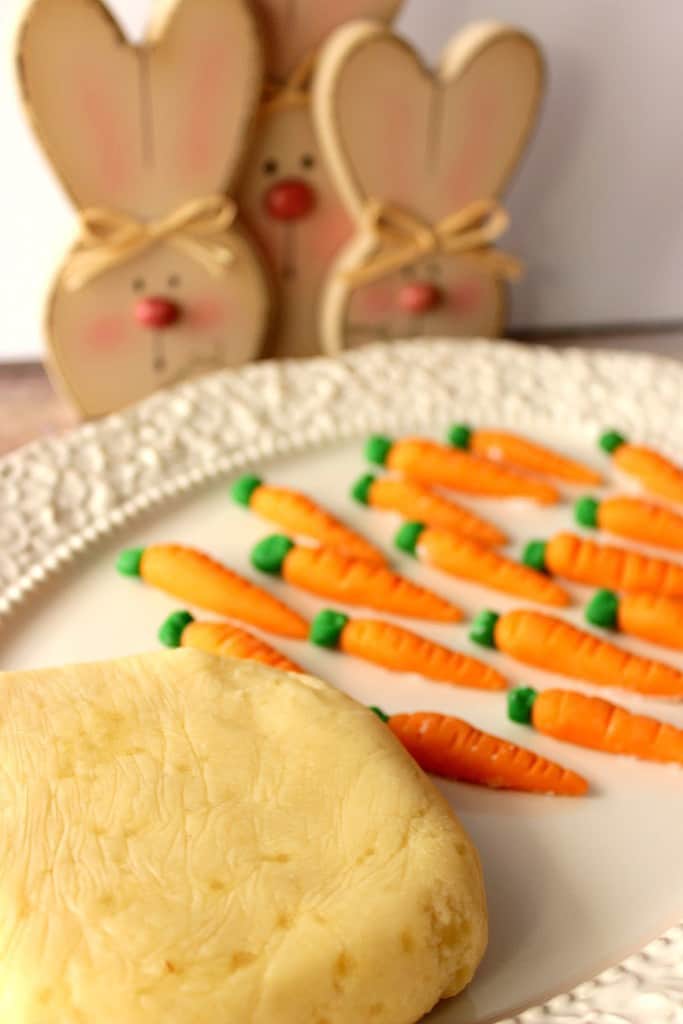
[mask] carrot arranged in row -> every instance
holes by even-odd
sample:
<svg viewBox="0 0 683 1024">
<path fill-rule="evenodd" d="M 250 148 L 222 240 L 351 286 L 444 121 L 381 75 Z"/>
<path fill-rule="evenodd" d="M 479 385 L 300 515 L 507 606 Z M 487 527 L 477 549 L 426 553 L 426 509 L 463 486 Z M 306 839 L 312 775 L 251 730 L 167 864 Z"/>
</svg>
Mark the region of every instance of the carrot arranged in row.
<svg viewBox="0 0 683 1024">
<path fill-rule="evenodd" d="M 615 465 L 625 473 L 637 479 L 647 491 L 673 501 L 683 503 L 683 468 L 679 466 L 653 449 L 642 445 L 629 444 L 621 434 L 615 431 L 609 431 L 600 436 L 600 447 L 611 456 Z"/>
<path fill-rule="evenodd" d="M 507 543 L 507 537 L 500 529 L 469 510 L 420 483 L 406 479 L 377 477 L 371 474 L 366 474 L 357 480 L 351 490 L 352 497 L 360 503 L 378 509 L 396 512 L 406 519 L 418 520 L 432 526 L 450 530 L 489 546 L 497 546 Z"/>
<path fill-rule="evenodd" d="M 419 674 L 434 681 L 486 690 L 505 690 L 508 685 L 506 679 L 496 670 L 479 660 L 444 647 L 419 635 L 390 623 L 376 620 L 354 619 L 338 611 L 324 610 L 315 617 L 311 626 L 310 639 L 317 646 L 339 650 L 361 659 L 398 672 Z"/>
<path fill-rule="evenodd" d="M 191 604 L 283 636 L 305 638 L 308 632 L 308 624 L 304 618 L 264 590 L 202 552 L 193 548 L 168 544 L 126 550 L 118 557 L 117 568 L 122 575 L 141 578 L 149 584 Z"/>
<path fill-rule="evenodd" d="M 245 630 L 224 622 L 198 621 L 187 611 L 179 611 L 170 615 L 160 627 L 158 636 L 162 644 L 170 648 L 185 647 L 197 649 L 223 657 L 257 662 L 283 671 L 303 674 L 304 670 L 268 644 Z"/>
<path fill-rule="evenodd" d="M 294 586 L 332 600 L 388 612 L 413 618 L 456 623 L 462 618 L 462 611 L 440 596 L 398 575 L 379 563 L 352 558 L 334 549 L 297 546 L 287 536 L 271 535 L 256 545 L 251 552 L 251 563 L 260 571 L 273 575 L 278 575 Z"/>
<path fill-rule="evenodd" d="M 423 562 L 459 578 L 481 584 L 490 588 L 541 603 L 556 606 L 566 606 L 570 600 L 568 594 L 544 574 L 503 556 L 490 548 L 475 541 L 466 539 L 450 531 L 427 527 L 420 523 L 404 523 L 395 536 L 395 544 L 400 550 L 417 557 Z"/>
<path fill-rule="evenodd" d="M 430 712 L 417 712 L 387 716 L 380 708 L 371 708 L 384 721 L 421 768 L 425 771 L 444 778 L 499 789 L 566 796 L 582 796 L 588 792 L 588 783 L 580 775 L 513 743 L 486 733 L 456 717 Z"/>
<path fill-rule="evenodd" d="M 683 764 L 683 730 L 648 716 L 635 714 L 606 700 L 570 691 L 553 689 L 538 693 L 529 687 L 510 691 L 508 698 L 508 714 L 512 721 L 532 725 L 538 731 L 553 738 L 587 748 L 614 754 L 633 756 L 644 760 Z"/>
<path fill-rule="evenodd" d="M 644 593 L 628 594 L 621 596 L 610 590 L 604 589 L 597 592 L 586 607 L 585 615 L 588 622 L 601 628 L 617 630 L 662 646 L 683 650 L 683 600 Z"/>
<path fill-rule="evenodd" d="M 310 538 L 325 546 L 336 548 L 356 557 L 385 562 L 385 557 L 374 545 L 339 520 L 309 497 L 295 490 L 265 484 L 255 475 L 243 475 L 232 485 L 231 494 L 235 502 L 249 508 L 264 519 L 271 521 L 293 534 Z"/>
<path fill-rule="evenodd" d="M 582 463 L 562 455 L 546 447 L 530 441 L 516 434 L 500 430 L 474 430 L 465 424 L 460 423 L 452 426 L 448 433 L 448 442 L 455 447 L 535 473 L 571 483 L 599 484 L 603 481 L 600 473 Z"/>
<path fill-rule="evenodd" d="M 556 576 L 579 583 L 629 592 L 645 592 L 674 597 L 683 597 L 683 565 L 616 546 L 599 544 L 568 533 L 560 533 L 547 542 L 533 541 L 526 547 L 523 557 L 525 564 L 540 571 L 545 570 Z"/>
<path fill-rule="evenodd" d="M 601 501 L 587 496 L 577 500 L 574 508 L 575 518 L 579 525 L 588 528 L 596 528 L 619 536 L 670 549 L 683 550 L 683 516 L 670 509 L 636 497 L 620 496 L 608 498 Z"/>
<path fill-rule="evenodd" d="M 671 666 L 630 653 L 560 619 L 534 611 L 520 610 L 499 615 L 488 610 L 477 615 L 470 633 L 470 640 L 483 646 L 496 649 L 525 664 L 600 685 L 621 688 L 652 696 L 683 697 L 683 673 Z"/>
<path fill-rule="evenodd" d="M 393 471 L 422 483 L 486 497 L 509 498 L 525 497 L 543 504 L 556 504 L 560 499 L 556 489 L 547 483 L 528 477 L 495 461 L 472 455 L 427 439 L 409 438 L 394 442 L 385 436 L 375 435 L 366 442 L 365 455 L 369 462 L 385 466 Z"/>
</svg>

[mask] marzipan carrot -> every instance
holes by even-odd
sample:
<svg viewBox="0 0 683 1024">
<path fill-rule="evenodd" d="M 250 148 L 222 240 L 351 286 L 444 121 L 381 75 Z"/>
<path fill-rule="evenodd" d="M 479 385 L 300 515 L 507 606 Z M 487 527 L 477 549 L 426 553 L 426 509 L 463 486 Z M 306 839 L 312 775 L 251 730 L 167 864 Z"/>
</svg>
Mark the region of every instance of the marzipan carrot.
<svg viewBox="0 0 683 1024">
<path fill-rule="evenodd" d="M 418 520 L 432 526 L 451 530 L 490 546 L 497 546 L 507 543 L 507 536 L 495 526 L 467 509 L 446 498 L 424 485 L 407 479 L 376 477 L 368 473 L 357 480 L 350 493 L 356 501 L 374 508 L 396 512 L 406 519 Z"/>
<path fill-rule="evenodd" d="M 523 560 L 526 565 L 540 571 L 545 570 L 552 574 L 578 583 L 630 592 L 645 592 L 675 597 L 683 597 L 683 565 L 616 546 L 599 544 L 568 533 L 561 533 L 547 542 L 533 541 L 528 544 L 523 555 Z"/>
<path fill-rule="evenodd" d="M 460 609 L 438 595 L 394 573 L 379 563 L 352 558 L 334 549 L 297 546 L 288 538 L 282 535 L 273 535 L 256 544 L 251 553 L 252 564 L 260 571 L 279 576 L 294 586 L 320 596 L 351 605 L 356 605 L 414 618 L 455 623 L 463 617 Z"/>
<path fill-rule="evenodd" d="M 378 708 L 372 708 L 390 729 L 423 770 L 441 777 L 488 787 L 534 793 L 568 796 L 582 796 L 588 792 L 588 783 L 580 775 L 513 743 L 486 733 L 455 717 L 431 712 L 418 712 L 388 716 Z"/>
<path fill-rule="evenodd" d="M 198 550 L 184 546 L 167 544 L 132 549 L 122 552 L 117 561 L 117 569 L 122 575 L 141 578 L 151 585 L 191 604 L 283 636 L 305 638 L 308 633 L 308 624 L 305 619 L 264 590 Z"/>
<path fill-rule="evenodd" d="M 304 670 L 268 644 L 245 630 L 224 622 L 198 621 L 187 611 L 178 611 L 169 616 L 160 627 L 158 636 L 162 644 L 170 648 L 189 647 L 224 657 L 257 662 L 287 672 L 303 674 Z"/>
<path fill-rule="evenodd" d="M 338 611 L 325 609 L 314 618 L 309 639 L 318 646 L 337 650 L 397 672 L 419 674 L 434 681 L 486 690 L 507 690 L 507 681 L 499 672 L 479 660 L 444 647 L 417 634 L 387 622 L 365 619 L 353 619 Z"/>
<path fill-rule="evenodd" d="M 498 615 L 487 610 L 476 617 L 469 638 L 482 646 L 496 649 L 525 664 L 600 685 L 620 688 L 648 695 L 676 698 L 683 697 L 683 673 L 671 666 L 630 653 L 560 619 L 533 611 L 521 610 Z"/>
<path fill-rule="evenodd" d="M 553 738 L 587 748 L 614 754 L 629 755 L 645 760 L 683 764 L 683 730 L 650 717 L 636 714 L 606 700 L 571 691 L 553 689 L 539 692 L 526 687 L 510 691 L 508 698 L 508 713 L 511 720 L 523 724 L 531 724 L 538 731 Z"/>
<path fill-rule="evenodd" d="M 500 461 L 529 471 L 571 483 L 596 484 L 602 483 L 602 477 L 599 472 L 582 463 L 562 455 L 546 447 L 530 441 L 513 433 L 499 430 L 472 430 L 467 424 L 454 424 L 449 431 L 448 440 L 451 445 L 474 454 Z"/>
<path fill-rule="evenodd" d="M 597 592 L 586 607 L 585 615 L 588 622 L 601 628 L 617 630 L 662 646 L 683 650 L 683 601 L 677 599 L 642 593 L 627 594 L 620 597 L 613 591 L 604 589 Z"/>
<path fill-rule="evenodd" d="M 454 576 L 540 603 L 555 606 L 565 606 L 570 603 L 568 594 L 544 574 L 503 556 L 490 548 L 475 541 L 463 538 L 449 531 L 426 527 L 419 523 L 404 523 L 395 536 L 395 544 L 402 551 L 420 558 L 424 563 L 438 568 Z"/>
<path fill-rule="evenodd" d="M 615 465 L 625 473 L 638 479 L 647 491 L 674 501 L 683 503 L 683 469 L 653 449 L 639 445 L 629 444 L 623 436 L 615 431 L 607 431 L 600 439 L 600 445 L 603 450 L 612 456 Z"/>
<path fill-rule="evenodd" d="M 596 528 L 623 537 L 640 541 L 652 545 L 677 550 L 683 550 L 683 516 L 670 509 L 639 498 L 623 496 L 607 498 L 600 501 L 588 496 L 578 500 L 574 506 L 575 518 L 578 524 L 586 528 Z"/>
<path fill-rule="evenodd" d="M 231 487 L 231 494 L 235 502 L 249 508 L 263 518 L 271 521 L 293 534 L 310 538 L 325 546 L 336 548 L 356 557 L 385 562 L 385 556 L 373 545 L 307 496 L 291 489 L 264 484 L 257 476 L 246 475 L 239 478 Z"/>
<path fill-rule="evenodd" d="M 556 504 L 559 500 L 559 492 L 548 483 L 532 478 L 492 460 L 469 454 L 427 439 L 409 438 L 393 442 L 388 438 L 377 435 L 370 438 L 366 444 L 365 455 L 368 460 L 419 482 L 480 496 L 503 498 L 528 498 L 543 504 Z"/>
</svg>

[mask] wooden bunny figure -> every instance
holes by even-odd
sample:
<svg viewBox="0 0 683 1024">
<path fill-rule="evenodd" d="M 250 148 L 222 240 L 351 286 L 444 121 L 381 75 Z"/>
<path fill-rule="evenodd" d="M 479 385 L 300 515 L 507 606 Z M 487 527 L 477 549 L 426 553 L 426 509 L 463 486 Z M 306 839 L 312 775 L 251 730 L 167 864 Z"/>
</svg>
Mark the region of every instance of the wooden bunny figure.
<svg viewBox="0 0 683 1024">
<path fill-rule="evenodd" d="M 321 352 L 318 324 L 320 288 L 339 250 L 351 235 L 354 227 L 324 166 L 310 110 L 310 88 L 319 47 L 334 29 L 352 18 L 371 17 L 388 22 L 397 14 L 403 0 L 254 0 L 255 9 L 260 13 L 267 45 L 269 80 L 255 141 L 239 192 L 240 203 L 250 230 L 259 238 L 279 288 L 278 314 L 273 341 L 273 353 L 280 356 L 308 356 Z"/>
<path fill-rule="evenodd" d="M 321 330 L 325 351 L 332 353 L 370 341 L 417 337 L 495 336 L 502 331 L 506 309 L 505 280 L 517 276 L 518 261 L 493 246 L 508 225 L 508 216 L 498 201 L 518 162 L 536 119 L 543 86 L 543 64 L 537 45 L 520 31 L 494 23 L 475 23 L 448 43 L 436 73 L 427 71 L 411 47 L 379 25 L 362 20 L 342 28 L 329 39 L 321 57 L 315 83 L 314 108 L 320 141 L 334 180 L 356 225 L 356 234 L 340 254 L 328 277 L 321 303 Z"/>
<path fill-rule="evenodd" d="M 19 37 L 18 71 L 26 107 L 38 138 L 79 213 L 81 234 L 58 273 L 48 300 L 47 325 L 51 363 L 59 382 L 84 416 L 99 416 L 132 402 L 156 389 L 202 371 L 242 363 L 259 355 L 268 326 L 270 302 L 269 280 L 258 252 L 237 224 L 237 206 L 227 193 L 238 171 L 262 92 L 262 54 L 258 29 L 246 0 L 174 0 L 159 5 L 144 46 L 132 46 L 100 0 L 34 0 L 23 20 Z"/>
</svg>

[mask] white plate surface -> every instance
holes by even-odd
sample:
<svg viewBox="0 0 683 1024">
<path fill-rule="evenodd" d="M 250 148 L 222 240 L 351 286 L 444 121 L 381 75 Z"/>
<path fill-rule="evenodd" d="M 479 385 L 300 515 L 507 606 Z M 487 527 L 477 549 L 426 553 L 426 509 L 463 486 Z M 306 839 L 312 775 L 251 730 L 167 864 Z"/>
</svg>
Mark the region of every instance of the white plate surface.
<svg viewBox="0 0 683 1024">
<path fill-rule="evenodd" d="M 234 468 L 250 465 L 272 482 L 294 485 L 315 495 L 388 548 L 397 521 L 354 506 L 347 497 L 349 484 L 363 471 L 362 438 L 369 429 L 420 430 L 438 437 L 451 418 L 522 427 L 597 465 L 595 431 L 614 422 L 638 436 L 675 447 L 683 438 L 671 382 L 681 390 L 683 370 L 642 357 L 529 351 L 504 345 L 434 344 L 375 349 L 335 363 L 255 367 L 192 384 L 59 442 L 37 444 L 0 464 L 1 563 L 7 619 L 0 641 L 0 667 L 17 668 L 113 656 L 155 648 L 156 628 L 176 603 L 139 583 L 118 578 L 112 563 L 121 546 L 167 540 L 199 545 L 256 579 L 248 564 L 248 549 L 269 528 L 229 501 L 226 488 Z M 523 1013 L 523 1020 L 676 1022 L 683 1018 L 683 945 L 680 928 L 597 979 L 571 989 L 629 955 L 682 918 L 683 772 L 589 753 L 538 736 L 506 721 L 503 698 L 396 676 L 341 656 L 286 641 L 278 645 L 310 669 L 366 703 L 380 703 L 388 710 L 430 709 L 456 713 L 487 729 L 523 743 L 585 773 L 595 786 L 591 798 L 577 801 L 497 793 L 454 784 L 440 783 L 478 844 L 484 862 L 491 913 L 491 946 L 476 982 L 462 998 L 439 1008 L 430 1019 L 445 1024 L 498 1020 L 565 992 L 541 1009 Z M 507 527 L 517 553 L 523 541 L 571 525 L 570 507 L 539 511 L 525 503 L 470 502 Z M 474 586 L 463 585 L 397 554 L 400 569 L 453 597 L 471 613 L 485 606 L 503 610 L 517 604 Z M 621 704 L 649 710 L 683 727 L 683 708 L 618 694 Z M 555 681 L 494 654 L 490 656 L 515 682 L 543 686 Z M 476 654 L 463 627 L 424 626 L 425 634 Z M 268 585 L 310 615 L 322 604 L 276 583 Z M 633 642 L 632 649 L 665 657 L 664 652 Z M 580 623 L 580 608 L 567 616 Z"/>
</svg>

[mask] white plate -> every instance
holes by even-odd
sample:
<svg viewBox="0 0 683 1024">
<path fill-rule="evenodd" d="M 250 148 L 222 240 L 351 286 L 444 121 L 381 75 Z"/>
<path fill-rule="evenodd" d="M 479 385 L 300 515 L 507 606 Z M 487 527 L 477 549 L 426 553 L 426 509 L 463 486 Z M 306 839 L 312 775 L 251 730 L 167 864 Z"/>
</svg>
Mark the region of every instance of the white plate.
<svg viewBox="0 0 683 1024">
<path fill-rule="evenodd" d="M 202 546 L 251 576 L 247 550 L 269 528 L 229 501 L 226 486 L 230 475 L 248 465 L 274 482 L 290 483 L 317 495 L 351 522 L 388 544 L 396 523 L 350 503 L 347 487 L 363 469 L 361 438 L 373 429 L 397 434 L 417 430 L 439 437 L 454 418 L 522 429 L 596 463 L 595 436 L 609 424 L 673 451 L 682 444 L 683 367 L 644 356 L 554 351 L 506 344 L 437 342 L 366 349 L 336 361 L 257 365 L 199 380 L 59 440 L 41 441 L 0 462 L 0 617 L 5 618 L 0 656 L 3 669 L 119 655 L 154 648 L 157 625 L 177 603 L 137 582 L 118 578 L 112 563 L 122 546 L 170 539 Z M 437 1009 L 430 1019 L 441 1024 L 474 1024 L 520 1013 L 521 1021 L 671 1022 L 683 1020 L 683 900 L 683 776 L 680 770 L 592 754 L 547 740 L 506 721 L 503 698 L 392 675 L 340 656 L 291 642 L 278 645 L 312 670 L 367 703 L 382 703 L 388 710 L 429 709 L 451 711 L 581 770 L 594 783 L 594 796 L 576 801 L 489 792 L 456 784 L 441 784 L 476 841 L 484 861 L 491 912 L 491 946 L 476 982 L 462 998 Z M 538 512 L 526 503 L 480 504 L 514 535 L 516 551 L 523 540 L 571 523 L 569 507 Z M 400 568 L 460 601 L 469 612 L 488 606 L 503 610 L 515 604 L 477 587 L 460 584 L 397 555 Z M 423 631 L 470 652 L 466 627 L 432 626 Z M 549 678 L 490 654 L 514 681 L 547 685 Z M 660 716 L 683 727 L 682 707 L 664 703 L 655 706 Z M 321 603 L 290 591 L 286 599 L 307 614 Z M 652 710 L 655 703 L 621 696 L 621 703 Z M 668 932 L 640 953 L 633 953 L 668 928 Z"/>
</svg>

